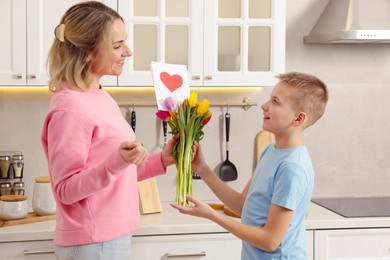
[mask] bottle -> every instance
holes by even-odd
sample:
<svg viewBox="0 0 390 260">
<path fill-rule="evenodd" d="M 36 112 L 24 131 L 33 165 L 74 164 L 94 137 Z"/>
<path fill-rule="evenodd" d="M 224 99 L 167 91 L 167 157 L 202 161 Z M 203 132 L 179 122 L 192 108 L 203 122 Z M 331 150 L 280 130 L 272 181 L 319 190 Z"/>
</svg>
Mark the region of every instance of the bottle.
<svg viewBox="0 0 390 260">
<path fill-rule="evenodd" d="M 11 161 L 11 157 L 8 155 L 0 155 L 0 178 L 3 179 L 8 179 L 9 177 L 10 167 Z"/>
<path fill-rule="evenodd" d="M 17 178 L 23 178 L 23 167 L 24 169 L 23 155 L 17 154 L 16 154 L 12 156 L 12 161 L 14 176 L 12 177 Z"/>
<path fill-rule="evenodd" d="M 3 182 L 5 183 L 0 183 L 0 194 L 1 196 L 6 195 L 10 195 L 11 193 L 11 183 L 9 182 Z"/>
<path fill-rule="evenodd" d="M 24 186 L 24 182 L 15 182 L 13 183 L 12 194 L 17 195 L 24 195 L 25 191 Z"/>
</svg>

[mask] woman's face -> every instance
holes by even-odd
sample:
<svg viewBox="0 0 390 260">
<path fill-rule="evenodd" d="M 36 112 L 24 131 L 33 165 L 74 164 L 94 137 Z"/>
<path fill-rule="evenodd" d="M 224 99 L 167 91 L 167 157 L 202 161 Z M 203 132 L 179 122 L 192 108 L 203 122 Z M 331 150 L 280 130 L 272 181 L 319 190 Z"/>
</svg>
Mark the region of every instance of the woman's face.
<svg viewBox="0 0 390 260">
<path fill-rule="evenodd" d="M 108 48 L 103 44 L 100 45 L 97 55 L 93 59 L 93 64 L 91 70 L 94 75 L 100 79 L 102 76 L 107 75 L 119 76 L 122 73 L 125 59 L 128 57 L 132 56 L 132 52 L 127 45 L 126 42 L 127 35 L 124 23 L 120 19 L 116 19 L 113 23 L 111 31 L 111 41 Z"/>
</svg>

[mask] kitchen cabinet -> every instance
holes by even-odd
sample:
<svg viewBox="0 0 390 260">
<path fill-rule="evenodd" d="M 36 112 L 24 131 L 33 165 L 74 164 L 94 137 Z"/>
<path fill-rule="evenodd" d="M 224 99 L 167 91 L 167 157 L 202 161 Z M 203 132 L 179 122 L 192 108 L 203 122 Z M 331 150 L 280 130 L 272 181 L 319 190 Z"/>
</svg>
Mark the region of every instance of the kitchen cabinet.
<svg viewBox="0 0 390 260">
<path fill-rule="evenodd" d="M 134 236 L 132 242 L 131 259 L 142 259 L 146 260 L 165 259 L 208 259 L 212 260 L 217 259 L 240 259 L 241 255 L 241 240 L 228 233 L 216 233 L 214 234 L 186 234 L 174 235 L 152 236 Z"/>
<path fill-rule="evenodd" d="M 307 230 L 306 233 L 306 244 L 307 254 L 308 260 L 314 260 L 314 231 L 312 230 Z"/>
<path fill-rule="evenodd" d="M 47 85 L 48 79 L 48 75 L 46 65 L 47 54 L 51 46 L 54 39 L 54 30 L 63 14 L 70 6 L 81 0 L 71 0 L 67 1 L 55 0 L 2 0 L 0 3 L 0 21 L 2 25 L 0 28 L 0 33 L 2 36 L 0 40 L 0 57 L 0 85 L 12 86 L 23 85 L 27 85 L 31 86 L 38 85 Z M 101 82 L 106 85 L 117 85 L 117 77 L 108 76 Z M 117 0 L 104 0 L 103 2 L 117 11 Z"/>
<path fill-rule="evenodd" d="M 261 86 L 272 85 L 276 82 L 274 78 L 275 73 L 284 72 L 285 56 L 285 0 L 236 0 L 232 1 L 222 0 L 118 0 L 118 10 L 126 22 L 128 33 L 128 43 L 133 51 L 133 57 L 126 62 L 123 75 L 119 76 L 118 82 L 120 86 L 153 86 L 150 68 L 151 61 L 155 61 L 186 65 L 189 72 L 190 86 Z"/>
<path fill-rule="evenodd" d="M 324 230 L 315 230 L 315 244 L 314 248 L 315 256 L 314 260 L 319 260 L 346 259 L 350 260 L 355 259 L 390 259 L 390 228 L 374 228 L 370 229 L 346 229 Z"/>
<path fill-rule="evenodd" d="M 55 260 L 56 258 L 54 252 L 55 247 L 52 240 L 37 240 L 35 241 L 9 242 L 4 242 L 0 243 L 0 260 L 31 260 Z"/>
</svg>

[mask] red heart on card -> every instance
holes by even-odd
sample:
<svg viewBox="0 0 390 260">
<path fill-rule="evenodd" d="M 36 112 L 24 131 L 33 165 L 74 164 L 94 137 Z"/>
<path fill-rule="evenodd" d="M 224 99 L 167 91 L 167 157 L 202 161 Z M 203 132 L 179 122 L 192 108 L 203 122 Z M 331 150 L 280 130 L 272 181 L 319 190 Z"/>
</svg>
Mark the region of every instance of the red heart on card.
<svg viewBox="0 0 390 260">
<path fill-rule="evenodd" d="M 162 72 L 160 75 L 160 78 L 161 80 L 164 84 L 170 91 L 170 92 L 174 92 L 174 91 L 182 86 L 183 81 L 181 76 L 176 74 L 172 75 L 171 75 L 166 72 Z"/>
</svg>

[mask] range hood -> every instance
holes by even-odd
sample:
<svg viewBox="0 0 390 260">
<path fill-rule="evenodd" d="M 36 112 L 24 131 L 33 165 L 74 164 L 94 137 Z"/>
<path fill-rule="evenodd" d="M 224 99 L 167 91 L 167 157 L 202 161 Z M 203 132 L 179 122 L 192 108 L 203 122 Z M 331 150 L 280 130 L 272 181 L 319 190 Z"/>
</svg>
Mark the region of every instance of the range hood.
<svg viewBox="0 0 390 260">
<path fill-rule="evenodd" d="M 390 0 L 329 0 L 329 2 L 315 25 L 309 35 L 305 36 L 303 40 L 305 44 L 320 43 L 390 43 Z"/>
</svg>

